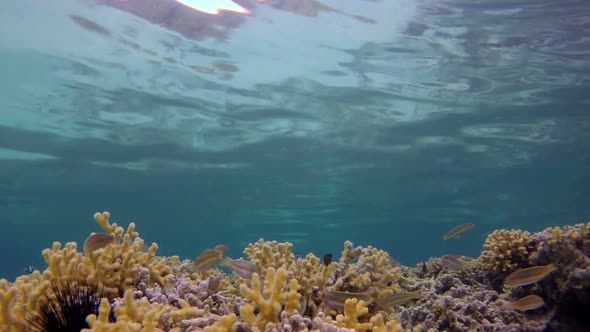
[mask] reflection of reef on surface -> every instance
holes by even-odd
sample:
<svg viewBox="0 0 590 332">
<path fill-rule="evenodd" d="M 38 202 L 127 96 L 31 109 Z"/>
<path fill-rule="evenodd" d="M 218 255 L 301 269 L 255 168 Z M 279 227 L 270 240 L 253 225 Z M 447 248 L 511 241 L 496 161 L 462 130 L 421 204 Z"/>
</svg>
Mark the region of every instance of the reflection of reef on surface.
<svg viewBox="0 0 590 332">
<path fill-rule="evenodd" d="M 276 1 L 272 0 L 260 1 L 235 0 L 234 2 L 250 13 L 242 13 L 225 10 L 220 10 L 216 15 L 193 9 L 174 0 L 95 0 L 96 3 L 112 7 L 127 12 L 170 30 L 177 32 L 186 38 L 194 40 L 202 40 L 206 38 L 211 38 L 221 40 L 227 40 L 231 30 L 237 28 L 245 23 L 248 15 L 258 6 L 268 6 L 278 10 L 309 17 L 315 17 L 321 12 L 329 12 L 353 19 L 364 24 L 376 24 L 375 20 L 364 16 L 346 13 L 323 4 L 316 0 L 286 0 Z"/>
<path fill-rule="evenodd" d="M 206 38 L 212 38 L 222 40 L 227 40 L 230 29 L 234 29 L 246 22 L 244 14 L 227 11 L 222 11 L 218 14 L 214 15 L 192 9 L 174 0 L 130 0 L 126 1 L 116 0 L 96 0 L 97 4 L 106 5 L 127 12 L 144 19 L 149 22 L 177 32 L 186 38 L 194 40 L 202 40 Z"/>
<path fill-rule="evenodd" d="M 48 268 L 18 277 L 13 284 L 5 279 L 0 280 L 0 331 L 31 331 L 29 322 L 46 311 L 47 303 L 58 303 L 62 306 L 76 305 L 77 301 L 59 301 L 58 295 L 84 293 L 85 299 L 94 306 L 91 311 L 78 310 L 77 314 L 86 316 L 87 327 L 84 331 L 436 331 L 577 331 L 590 329 L 590 321 L 583 309 L 590 307 L 590 224 L 550 228 L 534 234 L 517 230 L 499 230 L 489 235 L 480 258 L 456 257 L 451 265 L 437 257 L 411 268 L 400 266 L 384 251 L 371 247 L 355 247 L 347 241 L 339 258 L 323 261 L 311 253 L 303 258 L 296 258 L 292 251 L 292 244 L 260 240 L 244 249 L 245 260 L 223 260 L 235 273 L 230 275 L 214 268 L 195 270 L 195 262 L 156 256 L 157 245 L 146 246 L 132 223 L 125 229 L 110 222 L 108 213 L 96 213 L 95 219 L 108 236 L 90 236 L 83 254 L 75 243 L 55 244 L 42 252 Z M 517 287 L 506 286 L 504 279 L 512 273 L 533 266 L 551 267 L 533 283 Z M 206 262 L 212 266 L 222 260 L 224 250 L 214 255 L 201 255 L 200 267 Z M 521 306 L 515 301 L 526 297 L 540 302 L 532 307 Z M 98 298 L 88 292 L 97 292 Z"/>
</svg>

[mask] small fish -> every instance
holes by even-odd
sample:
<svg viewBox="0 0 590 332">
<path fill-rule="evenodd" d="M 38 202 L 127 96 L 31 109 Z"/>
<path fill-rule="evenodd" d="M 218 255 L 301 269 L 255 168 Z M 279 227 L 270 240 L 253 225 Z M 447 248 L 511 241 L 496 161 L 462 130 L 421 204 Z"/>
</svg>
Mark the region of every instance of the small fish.
<svg viewBox="0 0 590 332">
<path fill-rule="evenodd" d="M 401 305 L 409 301 L 421 298 L 421 291 L 414 291 L 412 292 L 400 292 L 387 295 L 382 298 L 378 300 L 378 306 L 382 308 L 389 308 L 395 306 Z"/>
<path fill-rule="evenodd" d="M 33 265 L 27 265 L 24 270 L 26 272 L 24 273 L 30 274 L 34 272 L 34 271 L 38 269 Z"/>
<path fill-rule="evenodd" d="M 219 263 L 223 266 L 226 267 L 234 272 L 244 279 L 251 279 L 253 273 L 258 273 L 258 269 L 256 265 L 248 260 L 240 259 L 233 259 L 226 257 Z"/>
<path fill-rule="evenodd" d="M 323 257 L 323 263 L 325 266 L 329 266 L 331 264 L 333 257 L 334 256 L 330 253 L 326 253 Z"/>
<path fill-rule="evenodd" d="M 357 300 L 370 301 L 372 297 L 368 291 L 359 293 L 348 292 L 342 291 L 330 290 L 324 292 L 322 300 L 324 304 L 333 309 L 338 310 L 343 310 L 345 301 L 350 298 L 356 298 Z"/>
<path fill-rule="evenodd" d="M 217 264 L 223 260 L 223 254 L 227 251 L 227 247 L 223 245 L 218 245 L 212 249 L 208 249 L 204 251 L 201 255 L 197 257 L 193 263 L 192 268 L 193 272 L 203 272 L 208 270 L 212 268 Z"/>
<path fill-rule="evenodd" d="M 529 295 L 522 298 L 512 302 L 506 302 L 502 304 L 500 308 L 503 310 L 517 310 L 522 311 L 533 310 L 538 308 L 544 305 L 544 302 L 542 298 L 536 295 Z"/>
<path fill-rule="evenodd" d="M 544 278 L 549 274 L 557 269 L 555 265 L 550 264 L 543 266 L 536 266 L 522 269 L 514 272 L 507 276 L 504 283 L 514 287 L 527 285 L 535 283 Z"/>
<path fill-rule="evenodd" d="M 455 227 L 445 235 L 443 236 L 443 240 L 448 240 L 453 238 L 457 238 L 459 237 L 470 230 L 475 226 L 473 223 L 466 223 Z"/>
<path fill-rule="evenodd" d="M 422 265 L 421 270 L 422 268 L 422 273 L 423 275 L 427 273 L 428 271 L 428 270 L 427 266 L 425 262 L 423 262 Z"/>
<path fill-rule="evenodd" d="M 463 266 L 462 262 L 455 256 L 451 255 L 446 254 L 448 255 L 443 255 L 441 258 L 441 265 L 445 268 L 452 270 L 456 270 L 454 271 L 460 270 L 464 267 Z"/>
<path fill-rule="evenodd" d="M 105 247 L 113 242 L 115 238 L 113 234 L 101 233 L 93 233 L 84 241 L 83 251 L 86 256 L 91 252 Z"/>
</svg>

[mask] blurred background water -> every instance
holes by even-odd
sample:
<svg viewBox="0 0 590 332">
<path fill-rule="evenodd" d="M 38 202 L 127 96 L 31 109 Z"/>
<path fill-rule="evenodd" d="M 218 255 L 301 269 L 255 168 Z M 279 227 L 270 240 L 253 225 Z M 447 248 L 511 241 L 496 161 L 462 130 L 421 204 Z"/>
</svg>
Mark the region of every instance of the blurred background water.
<svg viewBox="0 0 590 332">
<path fill-rule="evenodd" d="M 340 253 L 344 239 L 385 249 L 406 265 L 447 253 L 477 256 L 488 233 L 498 228 L 519 228 L 535 231 L 549 226 L 587 222 L 590 203 L 590 1 L 338 0 L 204 0 L 184 4 L 171 0 L 67 0 L 53 1 L 19 0 L 0 3 L 0 277 L 15 278 L 29 264 L 44 267 L 40 252 L 54 241 L 82 243 L 89 233 L 101 231 L 92 219 L 93 212 L 108 210 L 119 225 L 134 221 L 143 239 L 160 244 L 159 254 L 191 258 L 220 242 L 228 245 L 230 257 L 240 256 L 242 248 L 259 238 L 293 242 L 297 253 Z M 466 221 L 477 224 L 473 231 L 460 239 L 443 243 L 441 236 L 451 228 Z"/>
</svg>

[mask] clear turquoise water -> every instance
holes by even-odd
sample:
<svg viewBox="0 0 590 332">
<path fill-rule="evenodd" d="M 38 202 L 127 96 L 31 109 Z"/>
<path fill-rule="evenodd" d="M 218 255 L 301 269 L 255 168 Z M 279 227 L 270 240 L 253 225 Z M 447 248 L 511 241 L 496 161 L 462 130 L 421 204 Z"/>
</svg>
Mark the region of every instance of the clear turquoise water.
<svg viewBox="0 0 590 332">
<path fill-rule="evenodd" d="M 26 0 L 0 3 L 0 224 L 2 229 L 0 277 L 14 278 L 27 265 L 44 266 L 40 252 L 54 241 L 82 243 L 88 233 L 99 230 L 91 218 L 94 212 L 108 210 L 119 225 L 135 222 L 142 238 L 159 243 L 161 254 L 191 258 L 220 242 L 230 247 L 229 256 L 238 256 L 245 245 L 260 238 L 294 242 L 296 253 L 340 253 L 344 239 L 385 249 L 406 265 L 447 253 L 477 256 L 488 233 L 498 228 L 519 228 L 535 231 L 548 226 L 588 222 L 590 201 L 590 4 L 586 1 L 387 1 L 353 0 L 321 1 L 340 12 L 315 10 L 309 1 L 296 12 L 287 10 L 294 0 L 271 3 L 237 2 L 250 9 L 252 14 L 205 15 L 165 0 L 166 12 L 152 12 L 138 1 L 63 1 L 53 4 Z M 451 227 L 468 221 L 476 224 L 475 230 L 458 240 L 443 242 L 441 238 Z"/>
</svg>

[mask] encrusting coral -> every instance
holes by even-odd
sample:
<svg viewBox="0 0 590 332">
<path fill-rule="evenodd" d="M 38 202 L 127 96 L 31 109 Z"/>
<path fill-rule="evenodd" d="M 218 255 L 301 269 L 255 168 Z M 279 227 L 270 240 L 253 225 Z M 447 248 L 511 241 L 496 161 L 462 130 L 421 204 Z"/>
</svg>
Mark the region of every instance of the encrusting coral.
<svg viewBox="0 0 590 332">
<path fill-rule="evenodd" d="M 79 251 L 76 243 L 55 244 L 42 252 L 48 267 L 42 272 L 38 271 L 18 277 L 14 282 L 0 279 L 0 331 L 28 331 L 27 319 L 39 311 L 43 303 L 41 299 L 55 281 L 66 280 L 100 288 L 102 298 L 97 312 L 87 315 L 85 332 L 98 331 L 174 332 L 191 331 L 225 332 L 236 331 L 358 331 L 390 332 L 481 331 L 575 331 L 590 329 L 590 321 L 580 309 L 590 306 L 590 224 L 551 228 L 535 234 L 516 230 L 502 230 L 492 233 L 486 241 L 481 256 L 475 259 L 456 257 L 456 265 L 448 266 L 439 258 L 434 258 L 413 268 L 398 266 L 386 252 L 372 247 L 355 247 L 347 240 L 339 260 L 323 263 L 313 253 L 297 259 L 292 251 L 292 244 L 261 240 L 251 244 L 243 251 L 247 259 L 234 266 L 252 273 L 226 273 L 214 268 L 196 273 L 192 261 L 182 261 L 177 257 L 156 257 L 157 244 L 146 248 L 132 222 L 126 230 L 109 221 L 110 216 L 107 212 L 95 214 L 95 220 L 106 234 L 112 234 L 113 241 L 103 244 L 92 243 L 91 250 Z M 511 287 L 503 283 L 507 275 L 521 268 L 554 264 L 556 271 L 533 284 Z M 539 295 L 545 302 L 540 308 L 528 311 L 506 310 L 506 304 L 529 295 Z"/>
</svg>

